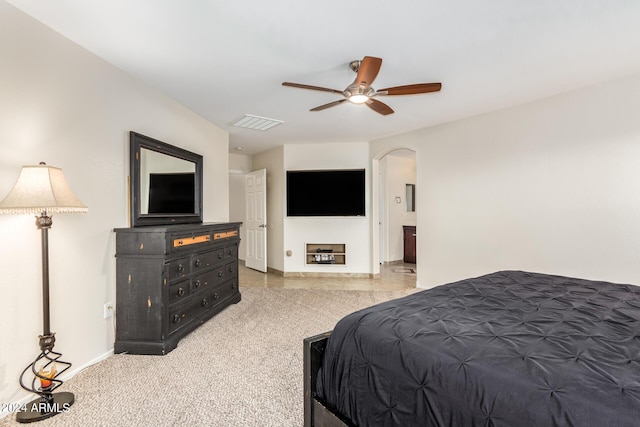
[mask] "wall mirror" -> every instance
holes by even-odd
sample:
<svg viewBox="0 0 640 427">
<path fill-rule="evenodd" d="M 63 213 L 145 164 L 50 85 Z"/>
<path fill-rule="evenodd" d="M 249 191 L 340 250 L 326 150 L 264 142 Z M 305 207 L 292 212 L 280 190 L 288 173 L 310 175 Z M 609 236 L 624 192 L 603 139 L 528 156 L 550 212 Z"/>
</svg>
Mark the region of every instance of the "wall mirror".
<svg viewBox="0 0 640 427">
<path fill-rule="evenodd" d="M 406 184 L 405 192 L 406 190 L 405 199 L 406 203 L 405 207 L 405 211 L 408 212 L 415 212 L 415 184 Z"/>
<path fill-rule="evenodd" d="M 130 222 L 133 227 L 152 225 L 160 225 L 194 223 L 202 223 L 202 182 L 203 160 L 202 156 L 172 145 L 157 140 L 135 132 L 130 132 Z"/>
</svg>

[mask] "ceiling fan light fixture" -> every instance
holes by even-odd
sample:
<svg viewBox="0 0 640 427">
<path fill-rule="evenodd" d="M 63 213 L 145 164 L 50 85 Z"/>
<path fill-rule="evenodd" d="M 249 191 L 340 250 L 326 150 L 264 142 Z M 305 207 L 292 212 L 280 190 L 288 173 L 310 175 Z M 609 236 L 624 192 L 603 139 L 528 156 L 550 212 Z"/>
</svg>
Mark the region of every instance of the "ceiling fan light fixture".
<svg viewBox="0 0 640 427">
<path fill-rule="evenodd" d="M 287 82 L 282 83 L 283 86 L 295 87 L 300 88 L 333 93 L 343 95 L 342 99 L 324 104 L 310 109 L 309 111 L 319 111 L 336 106 L 348 101 L 354 104 L 364 104 L 374 111 L 384 116 L 395 113 L 393 109 L 384 103 L 378 100 L 377 97 L 384 96 L 409 95 L 441 91 L 441 83 L 421 83 L 389 87 L 381 90 L 377 91 L 372 87 L 372 83 L 376 78 L 382 64 L 382 59 L 377 57 L 366 56 L 361 60 L 357 60 L 350 62 L 349 67 L 357 74 L 355 79 L 345 90 L 341 91 L 334 89 L 297 83 Z"/>
<path fill-rule="evenodd" d="M 348 97 L 349 101 L 355 104 L 361 104 L 365 103 L 369 100 L 369 96 L 362 94 L 355 94 Z"/>
</svg>

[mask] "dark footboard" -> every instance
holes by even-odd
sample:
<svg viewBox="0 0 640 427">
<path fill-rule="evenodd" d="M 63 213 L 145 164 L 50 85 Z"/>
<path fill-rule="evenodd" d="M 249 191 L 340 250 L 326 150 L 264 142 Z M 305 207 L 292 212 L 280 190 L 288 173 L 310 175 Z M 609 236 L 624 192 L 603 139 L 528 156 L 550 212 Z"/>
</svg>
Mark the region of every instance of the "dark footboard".
<svg viewBox="0 0 640 427">
<path fill-rule="evenodd" d="M 317 375 L 322 363 L 322 359 L 327 341 L 331 333 L 330 331 L 325 333 L 303 339 L 304 387 L 304 427 L 347 427 L 348 425 L 316 399 L 316 387 Z"/>
</svg>

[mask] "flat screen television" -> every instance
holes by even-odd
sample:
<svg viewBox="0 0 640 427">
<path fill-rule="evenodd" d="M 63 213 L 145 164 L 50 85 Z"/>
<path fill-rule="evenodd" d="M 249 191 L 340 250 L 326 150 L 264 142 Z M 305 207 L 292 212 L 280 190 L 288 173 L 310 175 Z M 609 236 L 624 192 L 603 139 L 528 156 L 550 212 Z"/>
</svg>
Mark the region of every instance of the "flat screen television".
<svg viewBox="0 0 640 427">
<path fill-rule="evenodd" d="M 327 216 L 365 216 L 365 169 L 355 170 L 291 170 L 286 172 L 286 188 L 287 216 L 292 217 Z"/>
<path fill-rule="evenodd" d="M 148 213 L 152 214 L 156 213 L 169 214 L 194 213 L 195 199 L 195 173 L 151 173 L 149 176 L 149 198 Z"/>
</svg>

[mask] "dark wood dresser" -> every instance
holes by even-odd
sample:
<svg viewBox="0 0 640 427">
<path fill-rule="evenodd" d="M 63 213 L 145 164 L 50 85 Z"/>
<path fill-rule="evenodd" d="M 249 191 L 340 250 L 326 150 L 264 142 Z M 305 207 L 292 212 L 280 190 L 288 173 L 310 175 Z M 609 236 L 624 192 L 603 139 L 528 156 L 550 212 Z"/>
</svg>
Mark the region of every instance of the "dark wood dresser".
<svg viewBox="0 0 640 427">
<path fill-rule="evenodd" d="M 239 223 L 195 224 L 122 228 L 115 229 L 116 237 L 116 338 L 114 348 L 115 353 L 147 354 L 162 355 L 174 349 L 180 339 L 229 305 L 240 301 L 238 270 Z"/>
<path fill-rule="evenodd" d="M 416 226 L 407 226 L 403 226 L 404 250 L 404 256 L 403 261 L 406 263 L 416 263 Z"/>
</svg>

